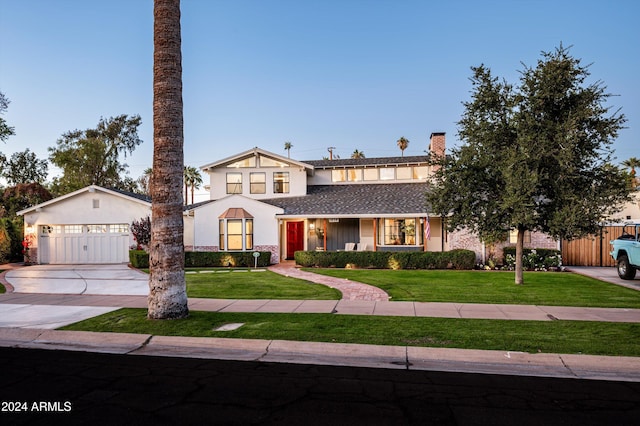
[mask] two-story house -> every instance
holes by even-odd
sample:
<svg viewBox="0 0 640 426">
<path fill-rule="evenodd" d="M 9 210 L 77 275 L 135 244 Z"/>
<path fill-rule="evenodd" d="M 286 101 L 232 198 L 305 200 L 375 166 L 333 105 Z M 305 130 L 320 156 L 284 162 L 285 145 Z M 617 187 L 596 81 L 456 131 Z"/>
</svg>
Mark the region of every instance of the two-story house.
<svg viewBox="0 0 640 426">
<path fill-rule="evenodd" d="M 427 155 L 419 156 L 298 161 L 259 148 L 255 148 L 201 167 L 210 177 L 210 201 L 189 207 L 186 211 L 185 228 L 191 231 L 185 235 L 185 245 L 188 250 L 204 251 L 241 250 L 272 251 L 272 262 L 276 263 L 283 259 L 292 259 L 296 250 L 333 250 L 440 251 L 448 248 L 440 217 L 430 217 L 425 198 L 428 177 L 431 173 Z M 435 133 L 431 135 L 430 155 L 445 155 L 445 133 Z"/>
</svg>

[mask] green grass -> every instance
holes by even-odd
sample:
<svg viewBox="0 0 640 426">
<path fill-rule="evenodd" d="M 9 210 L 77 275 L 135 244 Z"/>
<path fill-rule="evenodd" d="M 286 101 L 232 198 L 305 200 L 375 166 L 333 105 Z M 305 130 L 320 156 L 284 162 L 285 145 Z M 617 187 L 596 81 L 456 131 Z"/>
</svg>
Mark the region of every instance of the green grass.
<svg viewBox="0 0 640 426">
<path fill-rule="evenodd" d="M 519 304 L 559 306 L 640 308 L 640 292 L 573 273 L 541 272 L 524 273 L 524 285 L 514 285 L 514 272 L 475 271 L 377 270 L 312 269 L 304 268 L 308 271 L 370 284 L 385 290 L 395 301 Z"/>
<path fill-rule="evenodd" d="M 145 309 L 122 309 L 113 312 L 64 327 L 64 330 L 135 333 L 158 335 L 241 338 L 256 339 L 353 343 L 388 345 L 437 347 L 511 351 L 624 356 L 640 356 L 640 324 L 569 321 L 528 321 L 366 316 L 324 314 L 227 313 L 205 312 L 191 312 L 190 317 L 182 320 L 147 320 Z M 227 332 L 217 332 L 212 330 L 226 323 L 246 323 L 240 329 Z"/>
<path fill-rule="evenodd" d="M 341 298 L 341 293 L 337 290 L 328 287 L 303 280 L 284 276 L 268 271 L 255 272 L 246 270 L 187 269 L 187 272 L 198 272 L 194 274 L 188 273 L 185 276 L 188 297 L 203 298 L 236 299 L 289 299 L 312 300 L 324 299 L 337 300 Z M 203 272 L 201 271 L 215 271 L 213 272 Z"/>
<path fill-rule="evenodd" d="M 6 291 L 5 287 L 1 284 L 0 285 L 0 294 L 2 294 L 6 292 Z M 5 270 L 0 270 L 0 274 L 2 274 L 4 271 Z"/>
</svg>

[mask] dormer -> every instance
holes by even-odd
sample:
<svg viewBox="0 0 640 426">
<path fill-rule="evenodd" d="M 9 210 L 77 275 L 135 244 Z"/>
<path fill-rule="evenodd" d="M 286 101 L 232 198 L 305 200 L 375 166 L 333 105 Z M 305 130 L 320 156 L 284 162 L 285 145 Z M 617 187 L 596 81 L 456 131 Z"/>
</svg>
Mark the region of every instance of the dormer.
<svg viewBox="0 0 640 426">
<path fill-rule="evenodd" d="M 314 166 L 294 160 L 256 147 L 250 150 L 201 167 L 202 171 L 209 174 L 210 180 L 210 199 L 218 199 L 235 194 L 240 194 L 255 199 L 264 199 L 306 195 L 307 176 L 312 176 L 314 172 Z"/>
</svg>

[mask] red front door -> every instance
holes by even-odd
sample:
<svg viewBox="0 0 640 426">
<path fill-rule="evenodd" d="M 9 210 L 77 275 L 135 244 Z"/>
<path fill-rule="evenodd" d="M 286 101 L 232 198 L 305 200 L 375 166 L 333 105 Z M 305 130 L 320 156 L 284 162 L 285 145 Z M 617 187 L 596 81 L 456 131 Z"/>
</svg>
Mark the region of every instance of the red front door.
<svg viewBox="0 0 640 426">
<path fill-rule="evenodd" d="M 304 250 L 304 224 L 303 220 L 298 222 L 286 222 L 286 230 L 287 250 L 286 259 L 293 259 L 295 251 Z"/>
</svg>

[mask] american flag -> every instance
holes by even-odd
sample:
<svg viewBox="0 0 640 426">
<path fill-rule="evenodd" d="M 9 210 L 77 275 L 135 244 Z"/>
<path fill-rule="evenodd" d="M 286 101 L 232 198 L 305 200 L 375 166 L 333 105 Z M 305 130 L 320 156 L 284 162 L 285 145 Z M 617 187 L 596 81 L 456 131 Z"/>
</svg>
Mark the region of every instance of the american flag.
<svg viewBox="0 0 640 426">
<path fill-rule="evenodd" d="M 426 240 L 430 240 L 430 221 L 428 216 L 426 219 L 424 230 L 425 238 Z"/>
</svg>

